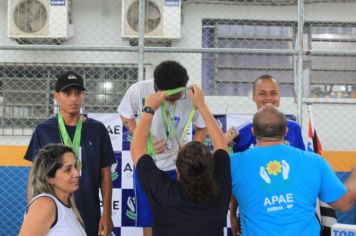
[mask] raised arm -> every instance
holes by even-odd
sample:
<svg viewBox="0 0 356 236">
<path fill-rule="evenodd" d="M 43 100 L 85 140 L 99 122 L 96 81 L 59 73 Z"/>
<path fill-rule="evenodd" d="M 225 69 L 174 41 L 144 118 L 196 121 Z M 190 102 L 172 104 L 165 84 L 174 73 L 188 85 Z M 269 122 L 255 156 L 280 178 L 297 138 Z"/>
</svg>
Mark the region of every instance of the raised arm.
<svg viewBox="0 0 356 236">
<path fill-rule="evenodd" d="M 195 127 L 195 133 L 193 139 L 195 141 L 201 142 L 204 143 L 206 137 L 207 131 L 206 127 L 203 128 Z"/>
<path fill-rule="evenodd" d="M 199 111 L 203 118 L 207 128 L 208 134 L 210 135 L 215 150 L 220 149 L 226 150 L 227 152 L 227 145 L 224 138 L 223 134 L 215 119 L 209 110 L 209 109 L 205 103 L 204 98 L 204 94 L 202 90 L 196 85 L 192 85 L 189 90 L 189 95 L 193 103 Z"/>
<path fill-rule="evenodd" d="M 137 124 L 136 128 L 135 128 L 131 144 L 130 150 L 134 165 L 136 166 L 137 163 L 142 156 L 147 153 L 146 151 L 147 143 L 149 135 L 149 131 L 153 117 L 153 114 L 146 112 L 142 112 L 141 117 Z M 145 101 L 145 108 L 148 107 L 154 112 L 158 109 L 165 96 L 163 91 L 160 91 L 147 97 Z"/>
</svg>

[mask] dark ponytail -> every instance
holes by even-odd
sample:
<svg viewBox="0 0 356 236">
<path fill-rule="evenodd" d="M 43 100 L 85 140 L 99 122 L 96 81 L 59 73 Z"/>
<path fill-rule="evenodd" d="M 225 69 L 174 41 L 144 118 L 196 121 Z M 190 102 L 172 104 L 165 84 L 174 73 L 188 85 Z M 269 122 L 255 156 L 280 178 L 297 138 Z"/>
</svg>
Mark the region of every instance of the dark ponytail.
<svg viewBox="0 0 356 236">
<path fill-rule="evenodd" d="M 214 161 L 212 155 L 205 145 L 199 142 L 193 141 L 184 146 L 179 152 L 176 164 L 179 174 L 180 181 L 182 182 L 187 192 L 188 197 L 193 201 L 197 203 L 204 204 L 209 203 L 213 199 L 219 194 L 219 190 L 218 186 L 213 177 L 214 173 Z"/>
</svg>

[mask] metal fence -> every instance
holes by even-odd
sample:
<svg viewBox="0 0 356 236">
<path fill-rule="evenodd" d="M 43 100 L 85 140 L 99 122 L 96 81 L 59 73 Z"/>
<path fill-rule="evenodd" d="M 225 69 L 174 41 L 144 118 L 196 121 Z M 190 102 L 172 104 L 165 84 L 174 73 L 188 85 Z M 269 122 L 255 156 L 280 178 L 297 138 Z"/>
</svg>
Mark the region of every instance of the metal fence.
<svg viewBox="0 0 356 236">
<path fill-rule="evenodd" d="M 353 104 L 356 93 L 356 81 L 353 73 L 356 68 L 355 53 L 356 27 L 352 11 L 355 7 L 354 1 L 282 1 L 278 0 L 198 1 L 159 0 L 141 1 L 146 7 L 140 12 L 139 1 L 130 0 L 95 2 L 85 1 L 75 2 L 64 0 L 49 1 L 37 0 L 0 0 L 0 19 L 8 24 L 1 25 L 0 84 L 0 135 L 30 135 L 36 124 L 51 115 L 56 110 L 52 95 L 55 76 L 62 71 L 70 69 L 82 73 L 88 90 L 83 112 L 114 112 L 123 94 L 131 84 L 138 80 L 152 78 L 152 71 L 159 62 L 166 59 L 176 59 L 188 68 L 192 83 L 197 83 L 204 88 L 215 113 L 252 113 L 256 110 L 251 102 L 246 103 L 245 99 L 251 96 L 253 80 L 261 74 L 271 74 L 280 81 L 283 104 L 289 113 L 296 114 L 300 122 L 305 121 L 303 114 L 303 104 L 308 98 L 331 99 L 341 107 L 344 102 Z M 140 24 L 145 33 L 139 34 Z"/>
<path fill-rule="evenodd" d="M 0 0 L 0 22 L 8 22 L 0 25 L 0 132 L 2 143 L 6 143 L 6 136 L 29 136 L 39 122 L 51 116 L 56 110 L 52 95 L 55 76 L 62 71 L 70 69 L 83 75 L 87 89 L 83 112 L 115 112 L 123 95 L 130 85 L 139 80 L 150 79 L 155 66 L 162 61 L 168 59 L 177 60 L 186 67 L 190 76 L 190 83 L 196 83 L 204 89 L 210 107 L 215 114 L 236 113 L 254 113 L 256 109 L 251 99 L 252 83 L 257 76 L 271 73 L 280 83 L 282 99 L 281 108 L 287 113 L 296 115 L 306 138 L 307 102 L 313 105 L 314 119 L 324 150 L 347 151 L 356 151 L 356 111 L 355 107 L 356 89 L 356 3 L 351 0 L 233 0 L 228 1 L 208 0 L 139 0 L 78 1 L 64 0 Z"/>
</svg>

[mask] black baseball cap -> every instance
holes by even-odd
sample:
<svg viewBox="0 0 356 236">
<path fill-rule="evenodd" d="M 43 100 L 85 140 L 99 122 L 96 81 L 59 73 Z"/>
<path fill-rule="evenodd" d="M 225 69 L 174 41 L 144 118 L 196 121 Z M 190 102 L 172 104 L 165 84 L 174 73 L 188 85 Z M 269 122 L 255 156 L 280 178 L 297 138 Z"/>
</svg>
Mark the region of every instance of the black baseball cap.
<svg viewBox="0 0 356 236">
<path fill-rule="evenodd" d="M 67 71 L 65 72 L 60 74 L 57 78 L 57 80 L 55 86 L 55 90 L 56 92 L 63 91 L 71 87 L 75 87 L 81 89 L 81 90 L 85 90 L 85 89 L 82 76 L 81 76 L 77 73 L 73 71 Z"/>
</svg>

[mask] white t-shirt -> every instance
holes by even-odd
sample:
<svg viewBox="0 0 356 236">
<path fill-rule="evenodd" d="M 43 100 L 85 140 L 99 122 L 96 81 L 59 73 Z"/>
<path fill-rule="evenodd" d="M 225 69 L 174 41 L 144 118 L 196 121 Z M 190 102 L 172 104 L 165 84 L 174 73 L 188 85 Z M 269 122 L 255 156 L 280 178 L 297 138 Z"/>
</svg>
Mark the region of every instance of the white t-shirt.
<svg viewBox="0 0 356 236">
<path fill-rule="evenodd" d="M 157 167 L 162 170 L 167 171 L 175 169 L 175 163 L 177 156 L 179 146 L 183 146 L 186 142 L 190 141 L 188 136 L 185 137 L 184 141 L 180 143 L 182 133 L 189 115 L 193 108 L 193 106 L 188 94 L 186 96 L 178 100 L 173 104 L 166 102 L 171 117 L 172 119 L 174 114 L 174 125 L 175 131 L 172 138 L 173 146 L 170 150 L 166 148 L 161 154 L 156 154 L 155 158 Z M 143 100 L 149 95 L 155 93 L 153 80 L 144 80 L 136 83 L 130 86 L 117 109 L 120 115 L 129 119 L 135 118 L 135 115 L 138 114 L 138 119 L 144 105 Z M 161 108 L 160 108 L 154 113 L 151 129 L 151 134 L 158 139 L 167 139 L 166 131 L 162 117 Z M 205 124 L 199 112 L 197 110 L 192 120 L 193 126 L 200 128 L 204 128 Z"/>
<path fill-rule="evenodd" d="M 44 197 L 49 197 L 54 200 L 57 210 L 57 218 L 55 223 L 48 233 L 47 236 L 86 236 L 86 234 L 83 228 L 79 222 L 72 209 L 70 206 L 65 205 L 55 197 L 53 195 L 44 193 L 39 195 L 38 195 L 31 200 L 30 204 L 36 200 L 37 198 Z"/>
</svg>

